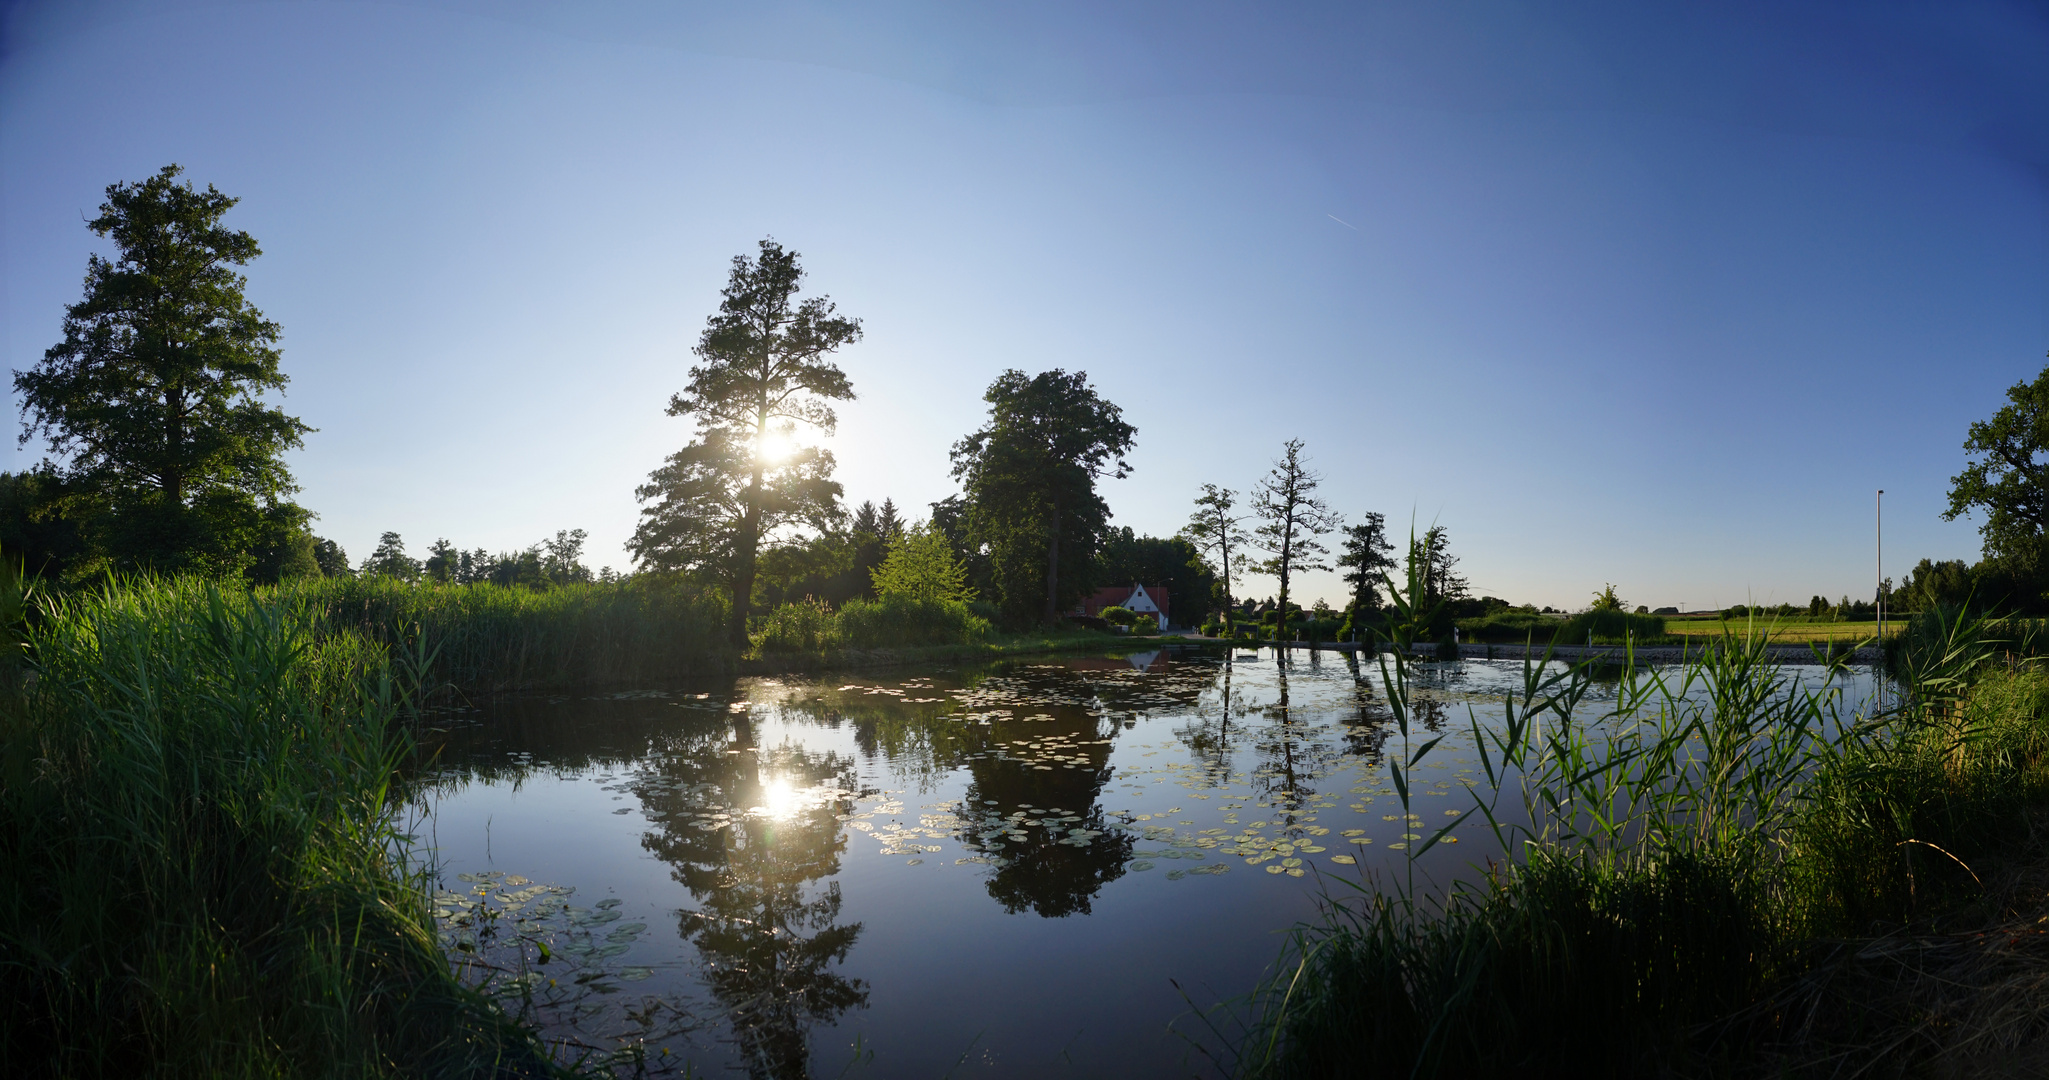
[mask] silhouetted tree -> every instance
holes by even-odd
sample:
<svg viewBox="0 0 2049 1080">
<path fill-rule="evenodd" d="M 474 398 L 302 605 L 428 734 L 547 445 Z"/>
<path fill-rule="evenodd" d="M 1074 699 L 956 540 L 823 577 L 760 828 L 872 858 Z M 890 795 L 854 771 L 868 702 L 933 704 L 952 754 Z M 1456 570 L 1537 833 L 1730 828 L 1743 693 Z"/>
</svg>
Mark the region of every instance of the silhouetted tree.
<svg viewBox="0 0 2049 1080">
<path fill-rule="evenodd" d="M 1352 587 L 1351 612 L 1353 617 L 1377 612 L 1381 605 L 1379 582 L 1396 567 L 1392 558 L 1393 544 L 1386 538 L 1384 514 L 1368 512 L 1361 523 L 1345 527 L 1342 531 L 1343 539 L 1336 566 L 1344 571 L 1343 580 Z"/>
<path fill-rule="evenodd" d="M 1232 589 L 1240 569 L 1233 561 L 1234 552 L 1239 552 L 1249 539 L 1241 526 L 1245 516 L 1235 513 L 1236 493 L 1214 484 L 1205 484 L 1195 502 L 1196 509 L 1180 533 L 1211 563 L 1228 636 L 1234 632 L 1234 603 Z"/>
<path fill-rule="evenodd" d="M 65 309 L 64 336 L 31 370 L 13 372 L 23 417 L 22 443 L 41 434 L 61 461 L 49 469 L 65 481 L 66 514 L 83 522 L 90 542 L 118 567 L 220 575 L 249 573 L 262 548 L 294 548 L 311 515 L 287 499 L 298 489 L 282 457 L 312 429 L 262 399 L 286 386 L 276 345 L 280 328 L 244 300 L 245 278 L 234 270 L 261 254 L 254 237 L 220 224 L 236 200 L 209 186 L 203 193 L 176 179 L 183 170 L 172 164 L 142 182 L 113 184 L 89 229 L 117 245 L 114 259 L 90 255 L 83 299 Z"/>
<path fill-rule="evenodd" d="M 1285 637 L 1287 617 L 1291 614 L 1288 596 L 1293 572 L 1330 569 L 1319 560 L 1329 552 L 1317 539 L 1338 526 L 1339 520 L 1315 494 L 1322 476 L 1308 468 L 1302 457 L 1302 440 L 1290 439 L 1284 445 L 1284 454 L 1255 488 L 1252 509 L 1260 522 L 1255 531 L 1256 543 L 1272 556 L 1251 568 L 1256 572 L 1274 575 L 1279 581 L 1277 636 Z"/>
<path fill-rule="evenodd" d="M 693 353 L 703 362 L 690 368 L 690 384 L 669 402 L 668 415 L 695 417 L 699 437 L 667 460 L 635 494 L 649 505 L 628 547 L 643 566 L 688 571 L 728 587 L 732 596 L 730 642 L 744 648 L 758 556 L 763 540 L 791 524 L 806 523 L 823 530 L 838 514 L 839 485 L 830 479 L 835 464 L 829 452 L 789 444 L 799 424 L 830 435 L 837 421 L 829 402 L 854 399 L 850 380 L 826 357 L 861 336 L 860 321 L 840 316 L 826 296 L 796 300 L 803 276 L 796 254 L 765 238 L 757 258 L 735 257 L 719 310 L 710 317 Z"/>
</svg>

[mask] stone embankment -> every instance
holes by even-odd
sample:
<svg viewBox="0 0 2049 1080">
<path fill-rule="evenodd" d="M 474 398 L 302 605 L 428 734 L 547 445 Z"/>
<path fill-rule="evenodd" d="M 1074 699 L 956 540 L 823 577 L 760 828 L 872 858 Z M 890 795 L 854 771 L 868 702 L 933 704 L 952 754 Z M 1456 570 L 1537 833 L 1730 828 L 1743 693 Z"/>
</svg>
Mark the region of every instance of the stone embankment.
<svg viewBox="0 0 2049 1080">
<path fill-rule="evenodd" d="M 1532 646 L 1520 644 L 1464 643 L 1459 649 L 1461 659 L 1508 660 L 1543 659 L 1548 651 L 1550 658 L 1572 664 L 1591 659 L 1620 665 L 1627 657 L 1627 651 L 1618 646 Z M 1852 649 L 1839 646 L 1831 653 L 1826 646 L 1796 643 L 1767 645 L 1764 652 L 1770 660 L 1781 663 L 1817 663 L 1832 659 L 1855 664 L 1879 663 L 1882 651 L 1875 647 Z M 1704 643 L 1699 645 L 1638 647 L 1632 651 L 1637 664 L 1670 664 L 1698 658 L 1718 644 Z M 1372 648 L 1352 643 L 1271 642 L 1239 643 L 1243 645 L 1324 651 L 1353 652 Z M 1416 643 L 1411 654 L 1421 661 L 1437 660 L 1437 646 L 1431 643 Z"/>
</svg>

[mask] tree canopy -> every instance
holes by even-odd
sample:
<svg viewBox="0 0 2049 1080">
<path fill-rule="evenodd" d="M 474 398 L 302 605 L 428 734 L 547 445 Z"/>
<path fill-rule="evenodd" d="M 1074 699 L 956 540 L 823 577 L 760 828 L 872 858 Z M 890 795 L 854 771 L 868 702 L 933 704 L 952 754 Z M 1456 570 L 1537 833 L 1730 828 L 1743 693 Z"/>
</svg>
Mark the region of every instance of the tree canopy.
<svg viewBox="0 0 2049 1080">
<path fill-rule="evenodd" d="M 23 418 L 22 443 L 40 434 L 60 461 L 50 469 L 66 483 L 65 512 L 81 521 L 95 549 L 115 567 L 218 575 L 248 573 L 260 562 L 301 565 L 298 539 L 311 515 L 287 499 L 298 490 L 282 456 L 312 430 L 263 398 L 286 387 L 277 344 L 281 329 L 246 301 L 241 267 L 261 254 L 254 237 L 221 224 L 237 200 L 210 186 L 198 192 L 172 164 L 142 182 L 111 184 L 90 230 L 116 244 L 115 257 L 89 256 L 84 298 L 66 309 L 63 341 L 49 348 L 34 369 L 13 372 Z"/>
<path fill-rule="evenodd" d="M 796 254 L 765 238 L 756 257 L 735 256 L 718 311 L 709 317 L 694 352 L 701 362 L 690 369 L 688 386 L 670 399 L 668 415 L 694 417 L 699 434 L 636 490 L 644 517 L 628 546 L 643 567 L 689 572 L 731 590 L 731 643 L 744 648 L 760 547 L 783 529 L 801 523 L 825 530 L 839 518 L 840 486 L 830 478 L 835 464 L 829 451 L 794 444 L 799 427 L 831 435 L 837 420 L 830 403 L 855 398 L 850 380 L 827 357 L 861 337 L 860 321 L 839 315 L 827 296 L 796 299 L 804 276 Z"/>
<path fill-rule="evenodd" d="M 968 585 L 964 569 L 955 559 L 952 548 L 943 534 L 927 525 L 914 525 L 898 531 L 881 566 L 873 571 L 874 590 L 878 596 L 901 596 L 916 600 L 969 602 L 975 599 L 975 590 Z"/>
<path fill-rule="evenodd" d="M 1384 514 L 1368 511 L 1360 523 L 1342 529 L 1343 540 L 1335 566 L 1344 571 L 1342 578 L 1353 589 L 1350 607 L 1352 617 L 1377 612 L 1382 604 L 1378 586 L 1396 565 L 1392 557 L 1393 546 L 1386 536 Z"/>
<path fill-rule="evenodd" d="M 953 449 L 954 475 L 963 484 L 967 540 L 971 546 L 988 548 L 999 605 L 1011 621 L 1052 623 L 1086 591 L 1092 561 L 1110 514 L 1095 485 L 1105 474 L 1121 479 L 1130 473 L 1126 459 L 1137 430 L 1123 421 L 1121 410 L 1088 385 L 1086 373 L 1055 369 L 1031 377 L 1018 370 L 1006 370 L 983 396 L 991 408 L 986 426 L 959 441 Z"/>
<path fill-rule="evenodd" d="M 1195 545 L 1183 536 L 1161 537 L 1138 535 L 1129 527 L 1113 528 L 1106 533 L 1091 576 L 1096 586 L 1157 585 L 1168 590 L 1171 619 L 1178 625 L 1200 624 L 1215 607 L 1218 591 L 1216 575 Z"/>
<path fill-rule="evenodd" d="M 2039 460 L 2049 452 L 2049 366 L 2031 383 L 2017 383 L 2007 390 L 2008 403 L 1987 420 L 1971 423 L 1963 446 L 1967 454 L 1978 458 L 1952 479 L 1945 521 L 1977 511 L 1985 515 L 1980 530 L 1986 556 L 2023 561 L 2032 569 L 2040 568 L 2044 533 L 2049 530 L 2049 461 Z"/>
</svg>

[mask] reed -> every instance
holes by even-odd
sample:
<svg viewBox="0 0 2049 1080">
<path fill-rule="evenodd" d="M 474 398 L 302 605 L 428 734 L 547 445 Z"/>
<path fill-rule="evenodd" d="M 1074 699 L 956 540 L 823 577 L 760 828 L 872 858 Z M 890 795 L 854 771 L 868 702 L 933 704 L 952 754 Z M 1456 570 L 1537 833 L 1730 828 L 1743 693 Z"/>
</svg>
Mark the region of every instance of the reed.
<svg viewBox="0 0 2049 1080">
<path fill-rule="evenodd" d="M 1415 863 L 1451 826 L 1410 847 L 1404 870 L 1327 899 L 1321 921 L 1297 930 L 1274 976 L 1214 1025 L 1229 1072 L 1248 1077 L 1539 1075 L 1612 1076 L 1725 1071 L 1789 1072 L 1871 1060 L 1890 1044 L 1854 1023 L 1814 1023 L 1854 1011 L 1810 978 L 1830 942 L 1846 934 L 1894 933 L 1983 889 L 1973 868 L 2024 838 L 2023 809 L 2049 800 L 2049 677 L 1988 664 L 1996 649 L 1979 624 L 1953 618 L 1946 629 L 1932 620 L 1902 664 L 1901 698 L 1858 716 L 1831 690 L 1804 687 L 1769 660 L 1764 636 L 1729 643 L 1674 671 L 1624 669 L 1615 698 L 1595 704 L 1589 671 L 1526 663 L 1522 689 L 1504 699 L 1504 723 L 1471 728 L 1490 787 L 1475 803 L 1505 858 L 1436 893 L 1418 883 Z M 1398 589 L 1382 679 L 1400 738 L 1389 743 L 1389 771 L 1407 812 L 1407 777 L 1439 744 L 1410 729 L 1406 640 L 1432 614 L 1408 606 L 1420 583 Z"/>
<path fill-rule="evenodd" d="M 304 620 L 316 637 L 357 635 L 431 662 L 431 680 L 483 693 L 570 686 L 642 683 L 724 673 L 733 661 L 720 632 L 726 610 L 717 596 L 680 582 L 657 579 L 555 586 L 542 590 L 484 584 L 457 585 L 374 577 L 293 582 L 260 592 Z M 204 586 L 178 582 L 168 587 L 187 590 Z"/>
<path fill-rule="evenodd" d="M 356 633 L 315 633 L 287 601 L 187 583 L 138 583 L 42 602 L 34 617 L 21 621 L 18 584 L 0 581 L 0 617 L 8 617 L 0 666 L 0 1056 L 14 1076 L 531 1077 L 561 1075 L 538 1042 L 489 1000 L 457 983 L 436 940 L 423 882 L 408 869 L 389 782 L 409 747 L 403 718 L 409 694 L 378 643 Z"/>
</svg>

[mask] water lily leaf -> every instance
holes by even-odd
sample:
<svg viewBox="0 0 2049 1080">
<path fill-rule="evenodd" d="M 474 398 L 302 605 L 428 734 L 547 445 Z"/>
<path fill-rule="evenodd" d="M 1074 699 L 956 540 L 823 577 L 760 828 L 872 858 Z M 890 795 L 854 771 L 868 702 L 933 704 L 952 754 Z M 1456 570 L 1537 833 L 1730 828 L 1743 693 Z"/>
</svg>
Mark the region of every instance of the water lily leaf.
<svg viewBox="0 0 2049 1080">
<path fill-rule="evenodd" d="M 1140 860 L 1128 864 L 1128 869 L 1135 872 L 1146 871 L 1156 868 L 1154 862 Z"/>
</svg>

